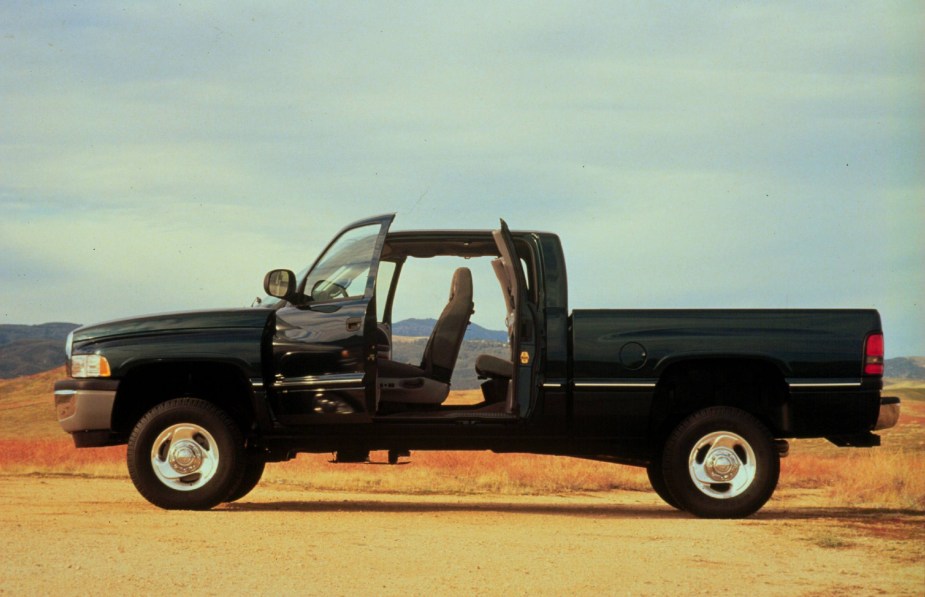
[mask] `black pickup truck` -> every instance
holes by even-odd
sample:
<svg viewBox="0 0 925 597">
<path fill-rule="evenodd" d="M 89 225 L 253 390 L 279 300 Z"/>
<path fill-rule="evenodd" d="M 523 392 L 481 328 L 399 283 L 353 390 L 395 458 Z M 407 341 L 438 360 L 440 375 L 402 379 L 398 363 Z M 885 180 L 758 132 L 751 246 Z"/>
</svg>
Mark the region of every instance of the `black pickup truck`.
<svg viewBox="0 0 925 597">
<path fill-rule="evenodd" d="M 578 310 L 568 313 L 565 258 L 557 235 L 540 232 L 511 232 L 504 223 L 495 231 L 390 231 L 393 214 L 359 221 L 342 230 L 309 268 L 298 275 L 289 270 L 271 270 L 263 280 L 268 299 L 250 308 L 165 314 L 86 326 L 73 331 L 66 344 L 68 378 L 55 384 L 55 403 L 60 424 L 81 448 L 127 443 L 128 470 L 137 490 L 153 504 L 167 509 L 206 509 L 242 498 L 259 482 L 266 463 L 290 459 L 300 452 L 336 452 L 338 462 L 363 462 L 371 450 L 387 450 L 391 463 L 415 450 L 484 450 L 561 455 L 646 467 L 653 489 L 670 505 L 700 517 L 743 517 L 758 511 L 773 494 L 789 438 L 825 437 L 839 446 L 872 447 L 880 444 L 875 431 L 896 425 L 900 400 L 881 396 L 884 352 L 880 318 L 875 310 Z M 442 278 L 452 289 L 418 363 L 393 360 L 392 315 L 394 302 L 421 289 L 400 284 L 413 269 L 444 260 L 465 265 L 448 269 Z M 482 381 L 480 401 L 461 405 L 447 399 L 460 347 L 473 310 L 473 269 L 500 287 L 498 324 L 508 330 L 510 354 L 478 356 L 474 366 Z"/>
</svg>

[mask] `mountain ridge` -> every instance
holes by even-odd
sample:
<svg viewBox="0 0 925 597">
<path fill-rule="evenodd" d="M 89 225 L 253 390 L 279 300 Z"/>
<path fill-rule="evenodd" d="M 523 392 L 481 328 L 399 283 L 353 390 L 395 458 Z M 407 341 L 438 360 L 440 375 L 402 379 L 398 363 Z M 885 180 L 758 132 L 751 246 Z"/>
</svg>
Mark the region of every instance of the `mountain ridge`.
<svg viewBox="0 0 925 597">
<path fill-rule="evenodd" d="M 80 326 L 79 324 L 64 322 L 50 322 L 36 325 L 18 324 L 0 324 L 0 347 L 21 340 L 63 340 L 73 330 Z"/>
<path fill-rule="evenodd" d="M 430 318 L 419 319 L 417 318 L 409 318 L 392 324 L 392 333 L 396 336 L 419 337 L 429 337 L 436 323 L 436 319 Z M 491 330 L 470 322 L 465 334 L 464 340 L 484 340 L 500 342 L 507 342 L 508 336 L 506 331 Z"/>
<path fill-rule="evenodd" d="M 65 341 L 68 334 L 80 324 L 61 322 L 51 322 L 37 325 L 5 324 L 0 325 L 0 379 L 11 379 L 47 371 L 63 365 L 65 361 Z"/>
</svg>

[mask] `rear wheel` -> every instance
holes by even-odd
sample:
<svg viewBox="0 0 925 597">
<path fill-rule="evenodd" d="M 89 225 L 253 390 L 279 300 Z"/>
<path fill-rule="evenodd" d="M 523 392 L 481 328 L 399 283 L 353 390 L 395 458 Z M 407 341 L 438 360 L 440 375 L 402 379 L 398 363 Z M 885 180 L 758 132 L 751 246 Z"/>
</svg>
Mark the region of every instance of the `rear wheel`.
<svg viewBox="0 0 925 597">
<path fill-rule="evenodd" d="M 650 462 L 646 468 L 648 479 L 653 489 L 660 498 L 667 504 L 676 509 L 681 509 L 681 507 L 675 499 L 671 495 L 665 482 L 661 454 Z"/>
<path fill-rule="evenodd" d="M 209 509 L 222 502 L 239 484 L 245 471 L 244 440 L 236 424 L 224 411 L 209 402 L 192 398 L 180 398 L 159 404 L 143 416 L 133 430 L 128 441 L 127 462 L 130 475 L 137 490 L 151 503 L 166 509 Z"/>
<path fill-rule="evenodd" d="M 730 407 L 711 407 L 691 415 L 675 429 L 666 442 L 662 462 L 662 471 L 668 492 L 681 508 L 697 516 L 707 518 L 738 518 L 747 516 L 759 510 L 773 494 L 779 478 L 779 456 L 770 433 L 759 421 L 746 412 Z"/>
</svg>

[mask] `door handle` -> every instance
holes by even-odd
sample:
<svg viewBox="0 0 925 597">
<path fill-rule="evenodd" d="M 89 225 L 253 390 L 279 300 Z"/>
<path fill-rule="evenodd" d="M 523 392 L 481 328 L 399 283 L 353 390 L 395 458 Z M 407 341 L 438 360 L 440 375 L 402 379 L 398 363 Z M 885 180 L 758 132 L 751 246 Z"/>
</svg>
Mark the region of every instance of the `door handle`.
<svg viewBox="0 0 925 597">
<path fill-rule="evenodd" d="M 355 332 L 360 330 L 363 322 L 362 318 L 348 318 L 346 321 L 346 329 L 351 332 Z"/>
</svg>

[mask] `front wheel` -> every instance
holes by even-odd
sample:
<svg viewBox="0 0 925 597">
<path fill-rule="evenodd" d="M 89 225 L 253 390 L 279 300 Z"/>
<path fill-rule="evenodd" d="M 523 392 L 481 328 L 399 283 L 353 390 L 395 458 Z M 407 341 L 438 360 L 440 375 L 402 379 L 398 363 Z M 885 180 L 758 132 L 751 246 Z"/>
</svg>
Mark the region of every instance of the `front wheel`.
<svg viewBox="0 0 925 597">
<path fill-rule="evenodd" d="M 209 509 L 222 502 L 240 483 L 245 470 L 244 440 L 235 422 L 222 410 L 209 402 L 192 398 L 180 398 L 159 404 L 144 415 L 134 428 L 128 441 L 127 462 L 130 475 L 136 488 L 149 502 L 162 508 L 196 510 Z"/>
<path fill-rule="evenodd" d="M 242 477 L 238 484 L 223 501 L 228 502 L 234 502 L 240 500 L 251 492 L 259 483 L 264 472 L 266 464 L 266 457 L 262 454 L 255 451 L 247 451 L 245 458 L 245 469 Z"/>
<path fill-rule="evenodd" d="M 770 433 L 764 425 L 748 413 L 732 407 L 711 407 L 695 413 L 683 421 L 668 438 L 663 453 L 662 472 L 669 493 L 681 508 L 697 516 L 707 518 L 740 518 L 755 513 L 769 500 L 775 489 L 779 478 L 779 456 Z"/>
</svg>

